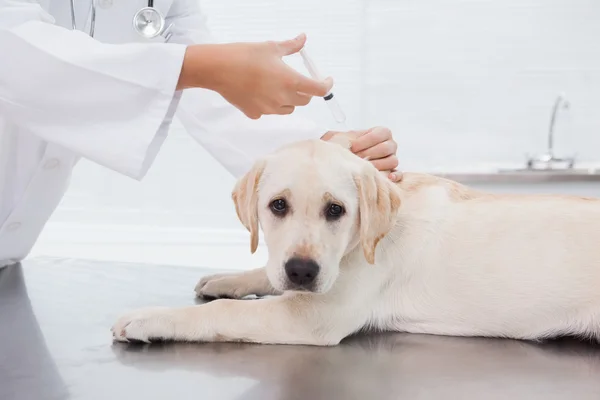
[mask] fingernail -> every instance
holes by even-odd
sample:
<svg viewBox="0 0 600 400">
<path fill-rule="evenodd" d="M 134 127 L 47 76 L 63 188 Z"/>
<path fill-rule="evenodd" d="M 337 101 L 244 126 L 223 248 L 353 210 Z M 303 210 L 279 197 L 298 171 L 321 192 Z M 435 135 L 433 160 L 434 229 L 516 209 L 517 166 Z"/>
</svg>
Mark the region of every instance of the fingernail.
<svg viewBox="0 0 600 400">
<path fill-rule="evenodd" d="M 391 180 L 395 180 L 394 181 L 397 179 L 397 175 L 393 173 L 391 174 L 390 175 Z"/>
</svg>

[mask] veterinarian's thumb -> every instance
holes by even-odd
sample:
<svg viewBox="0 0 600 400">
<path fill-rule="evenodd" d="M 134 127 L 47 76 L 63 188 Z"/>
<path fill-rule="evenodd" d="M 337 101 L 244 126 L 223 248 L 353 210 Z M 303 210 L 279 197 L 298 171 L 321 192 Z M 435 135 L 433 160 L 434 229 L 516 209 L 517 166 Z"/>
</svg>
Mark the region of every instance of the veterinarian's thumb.
<svg viewBox="0 0 600 400">
<path fill-rule="evenodd" d="M 285 56 L 297 53 L 302 49 L 306 42 L 306 34 L 301 34 L 293 39 L 280 42 L 277 44 L 281 56 Z"/>
</svg>

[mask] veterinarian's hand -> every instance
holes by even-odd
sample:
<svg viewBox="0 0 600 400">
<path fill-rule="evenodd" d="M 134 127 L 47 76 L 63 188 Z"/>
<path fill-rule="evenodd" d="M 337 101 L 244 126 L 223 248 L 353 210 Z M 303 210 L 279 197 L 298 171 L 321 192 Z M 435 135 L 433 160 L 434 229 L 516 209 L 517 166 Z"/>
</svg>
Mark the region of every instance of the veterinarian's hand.
<svg viewBox="0 0 600 400">
<path fill-rule="evenodd" d="M 303 34 L 294 39 L 277 42 L 273 41 L 250 43 L 206 44 L 191 45 L 186 52 L 178 86 L 178 89 L 200 87 L 215 91 L 250 118 L 257 119 L 263 115 L 274 114 L 290 114 L 299 106 L 306 106 L 313 96 L 325 96 L 334 83 L 331 78 L 319 81 L 307 77 L 293 69 L 283 61 L 283 57 L 297 53 L 302 49 L 307 37 Z"/>
<path fill-rule="evenodd" d="M 397 148 L 397 144 L 394 140 L 390 129 L 383 127 L 376 127 L 365 130 L 358 130 L 346 132 L 337 132 L 331 131 L 326 133 L 322 139 L 327 140 L 340 133 L 351 140 L 351 151 L 361 158 L 368 159 L 379 171 L 390 171 L 389 178 L 395 182 L 399 182 L 402 178 L 402 173 L 395 170 L 399 164 L 396 154 Z"/>
</svg>

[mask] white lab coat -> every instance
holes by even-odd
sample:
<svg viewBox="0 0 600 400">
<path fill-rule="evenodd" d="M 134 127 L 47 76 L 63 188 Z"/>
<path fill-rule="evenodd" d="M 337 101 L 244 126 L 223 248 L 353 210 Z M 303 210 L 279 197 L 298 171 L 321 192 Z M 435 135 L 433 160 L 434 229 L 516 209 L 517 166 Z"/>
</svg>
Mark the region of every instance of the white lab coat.
<svg viewBox="0 0 600 400">
<path fill-rule="evenodd" d="M 150 41 L 140 37 L 132 28 L 133 14 L 147 4 L 147 0 L 97 0 L 95 38 L 88 37 L 90 0 L 75 0 L 78 31 L 71 31 L 70 0 L 0 0 L 0 154 L 0 266 L 20 261 L 27 256 L 67 189 L 72 169 L 82 157 L 135 179 L 142 179 L 153 162 L 168 132 L 172 118 L 176 115 L 190 134 L 231 173 L 238 176 L 245 172 L 256 158 L 290 141 L 320 137 L 326 131 L 311 122 L 292 116 L 268 116 L 256 121 L 249 119 L 214 92 L 198 89 L 186 90 L 183 94 L 175 91 L 186 45 L 211 41 L 198 0 L 156 0 L 154 4 L 173 25 L 173 35 L 167 44 L 160 38 Z"/>
</svg>

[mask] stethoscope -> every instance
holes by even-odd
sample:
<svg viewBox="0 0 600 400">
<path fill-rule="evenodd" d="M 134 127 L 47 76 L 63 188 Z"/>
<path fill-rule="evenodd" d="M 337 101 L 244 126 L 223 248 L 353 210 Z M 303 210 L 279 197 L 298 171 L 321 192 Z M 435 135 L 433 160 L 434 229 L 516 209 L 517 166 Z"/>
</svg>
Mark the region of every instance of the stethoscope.
<svg viewBox="0 0 600 400">
<path fill-rule="evenodd" d="M 138 34 L 147 39 L 151 39 L 160 35 L 164 36 L 166 42 L 169 39 L 171 35 L 170 31 L 171 25 L 166 29 L 165 28 L 166 21 L 164 17 L 154 6 L 154 0 L 148 0 L 147 6 L 139 10 L 133 17 L 133 28 Z M 96 19 L 96 0 L 92 0 L 91 9 L 91 18 L 89 35 L 93 38 Z M 71 8 L 71 17 L 73 30 L 76 30 L 75 8 L 74 4 L 76 0 L 70 0 Z"/>
</svg>

